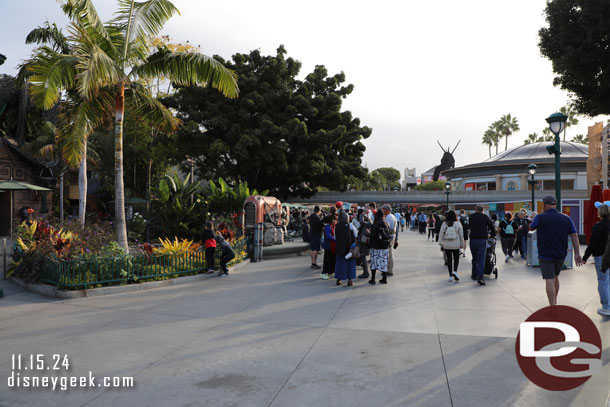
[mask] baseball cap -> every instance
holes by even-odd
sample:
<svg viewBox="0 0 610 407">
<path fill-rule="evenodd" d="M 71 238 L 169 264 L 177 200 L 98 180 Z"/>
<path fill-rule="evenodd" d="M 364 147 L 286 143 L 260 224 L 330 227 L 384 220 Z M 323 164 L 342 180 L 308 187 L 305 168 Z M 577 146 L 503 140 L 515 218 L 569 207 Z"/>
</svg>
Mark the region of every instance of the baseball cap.
<svg viewBox="0 0 610 407">
<path fill-rule="evenodd" d="M 543 198 L 543 203 L 545 204 L 552 205 L 556 205 L 557 203 L 557 202 L 554 196 L 548 195 Z"/>
<path fill-rule="evenodd" d="M 335 205 L 337 208 L 341 208 L 343 206 L 343 202 L 339 201 L 338 200 L 335 204 Z"/>
<path fill-rule="evenodd" d="M 384 210 L 386 210 L 391 211 L 392 209 L 390 205 L 388 204 L 384 204 L 386 205 L 383 205 L 381 209 Z"/>
</svg>

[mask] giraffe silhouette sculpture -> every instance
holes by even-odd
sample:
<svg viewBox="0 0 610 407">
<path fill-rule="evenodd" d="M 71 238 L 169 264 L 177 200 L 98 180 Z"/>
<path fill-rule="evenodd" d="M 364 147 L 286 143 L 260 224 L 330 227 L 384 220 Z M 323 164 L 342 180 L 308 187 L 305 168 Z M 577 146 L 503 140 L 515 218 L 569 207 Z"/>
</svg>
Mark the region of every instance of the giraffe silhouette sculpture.
<svg viewBox="0 0 610 407">
<path fill-rule="evenodd" d="M 444 153 L 441 159 L 441 163 L 435 169 L 433 177 L 433 181 L 437 181 L 442 171 L 456 167 L 455 166 L 455 160 L 453 154 L 462 140 L 460 139 L 453 150 L 450 153 L 450 147 L 448 147 L 446 151 L 437 139 L 437 142 Z"/>
</svg>

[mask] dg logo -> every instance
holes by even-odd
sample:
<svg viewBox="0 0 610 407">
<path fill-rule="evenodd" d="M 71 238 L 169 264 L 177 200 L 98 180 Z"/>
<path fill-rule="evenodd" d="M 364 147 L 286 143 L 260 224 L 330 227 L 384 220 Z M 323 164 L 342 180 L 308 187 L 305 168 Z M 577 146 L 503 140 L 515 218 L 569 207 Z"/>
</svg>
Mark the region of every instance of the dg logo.
<svg viewBox="0 0 610 407">
<path fill-rule="evenodd" d="M 519 365 L 524 374 L 535 384 L 547 390 L 562 391 L 573 389 L 585 383 L 592 375 L 602 370 L 601 356 L 602 344 L 600 335 L 598 330 L 590 318 L 579 310 L 566 306 L 550 306 L 539 310 L 530 316 L 525 322 L 521 323 L 515 346 L 516 354 Z"/>
</svg>

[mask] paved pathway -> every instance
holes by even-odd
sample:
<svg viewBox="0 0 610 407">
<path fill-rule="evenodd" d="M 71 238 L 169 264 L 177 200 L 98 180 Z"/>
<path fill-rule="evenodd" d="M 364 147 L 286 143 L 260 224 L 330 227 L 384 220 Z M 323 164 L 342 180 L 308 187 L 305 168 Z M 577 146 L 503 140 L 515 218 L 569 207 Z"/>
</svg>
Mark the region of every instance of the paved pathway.
<svg viewBox="0 0 610 407">
<path fill-rule="evenodd" d="M 449 284 L 437 246 L 413 232 L 402 232 L 396 257 L 397 269 L 388 286 L 371 286 L 359 280 L 355 288 L 335 287 L 332 281 L 322 281 L 307 266 L 307 258 L 292 258 L 247 265 L 232 276 L 154 290 L 59 302 L 27 292 L 7 282 L 2 282 L 6 295 L 0 302 L 0 406 L 307 406 L 486 406 L 607 406 L 610 387 L 610 322 L 597 315 L 598 299 L 593 265 L 562 273 L 560 302 L 585 311 L 599 327 L 604 343 L 604 370 L 580 388 L 566 392 L 547 392 L 528 382 L 515 363 L 514 342 L 518 326 L 530 313 L 547 304 L 538 270 L 525 268 L 521 260 L 500 265 L 500 278 L 481 288 L 468 279 L 470 256 L 463 260 L 464 280 Z M 66 392 L 7 388 L 11 354 L 69 354 L 71 375 L 134 376 L 135 389 L 77 389 Z"/>
</svg>

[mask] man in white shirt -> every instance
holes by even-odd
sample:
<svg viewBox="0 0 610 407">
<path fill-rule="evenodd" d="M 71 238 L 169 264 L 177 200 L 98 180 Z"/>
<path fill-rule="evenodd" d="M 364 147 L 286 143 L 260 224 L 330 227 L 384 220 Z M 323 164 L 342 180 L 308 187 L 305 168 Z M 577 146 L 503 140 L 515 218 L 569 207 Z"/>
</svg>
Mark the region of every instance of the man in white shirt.
<svg viewBox="0 0 610 407">
<path fill-rule="evenodd" d="M 397 229 L 398 223 L 395 216 L 391 213 L 391 206 L 388 204 L 384 204 L 381 208 L 384 214 L 385 219 L 388 224 L 390 232 L 390 239 L 388 259 L 387 272 L 388 277 L 393 275 L 393 264 L 394 266 L 393 257 L 393 247 L 395 243 L 397 236 Z"/>
</svg>

